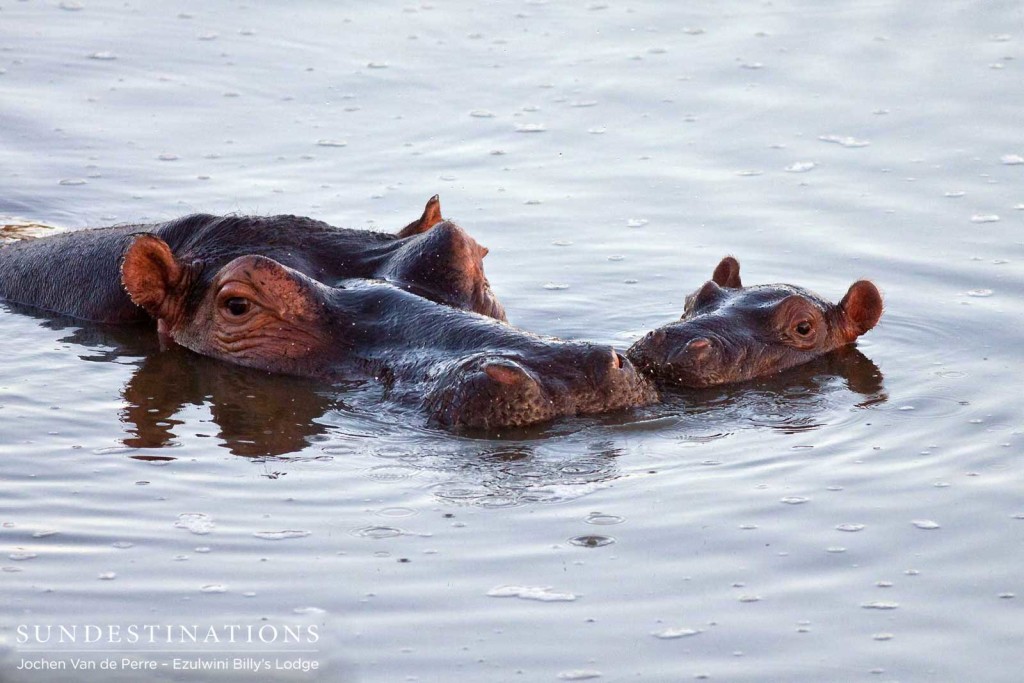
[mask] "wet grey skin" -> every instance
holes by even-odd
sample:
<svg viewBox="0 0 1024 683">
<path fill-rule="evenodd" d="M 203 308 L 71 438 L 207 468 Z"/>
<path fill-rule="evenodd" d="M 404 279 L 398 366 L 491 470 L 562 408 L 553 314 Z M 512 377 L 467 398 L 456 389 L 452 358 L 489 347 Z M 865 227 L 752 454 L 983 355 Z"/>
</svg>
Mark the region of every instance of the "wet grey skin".
<svg viewBox="0 0 1024 683">
<path fill-rule="evenodd" d="M 702 388 L 768 376 L 805 363 L 852 342 L 875 325 L 882 313 L 882 298 L 876 287 L 868 281 L 855 282 L 841 301 L 835 304 L 804 288 L 786 284 L 774 284 L 743 287 L 739 275 L 739 262 L 727 256 L 715 270 L 712 279 L 686 298 L 682 317 L 649 333 L 635 343 L 626 354 L 641 372 L 665 385 L 687 388 Z"/>
<path fill-rule="evenodd" d="M 165 241 L 179 259 L 201 266 L 199 277 L 209 278 L 230 261 L 244 255 L 263 255 L 326 284 L 357 277 L 385 279 L 431 300 L 504 320 L 506 315 L 483 273 L 482 260 L 487 251 L 459 226 L 442 218 L 439 200 L 436 195 L 428 201 L 421 217 L 394 234 L 341 228 L 308 218 L 289 215 L 267 216 L 219 216 L 197 214 L 162 223 L 124 225 L 81 230 L 17 242 L 0 247 L 0 299 L 84 320 L 112 324 L 143 324 L 153 322 L 147 312 L 133 303 L 121 285 L 121 266 L 127 249 L 139 233 L 151 234 Z"/>
</svg>

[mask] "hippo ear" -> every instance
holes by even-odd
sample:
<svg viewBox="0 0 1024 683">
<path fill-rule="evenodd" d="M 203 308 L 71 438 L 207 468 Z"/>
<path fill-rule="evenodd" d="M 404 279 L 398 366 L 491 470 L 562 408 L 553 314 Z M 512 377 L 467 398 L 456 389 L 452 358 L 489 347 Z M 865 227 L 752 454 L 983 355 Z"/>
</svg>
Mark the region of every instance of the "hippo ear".
<svg viewBox="0 0 1024 683">
<path fill-rule="evenodd" d="M 856 282 L 851 286 L 839 305 L 847 321 L 846 334 L 848 340 L 852 341 L 874 327 L 878 321 L 883 311 L 883 303 L 881 295 L 875 285 L 869 281 L 863 280 Z"/>
<path fill-rule="evenodd" d="M 421 217 L 408 225 L 396 234 L 400 238 L 404 238 L 423 233 L 427 231 L 438 223 L 444 221 L 441 212 L 440 203 L 438 195 L 434 195 L 428 201 Z"/>
<path fill-rule="evenodd" d="M 187 286 L 189 268 L 177 259 L 166 242 L 152 234 L 139 234 L 125 252 L 121 268 L 121 282 L 132 301 L 146 310 L 150 315 L 159 320 L 167 316 L 174 306 L 174 302 L 184 296 Z"/>
<path fill-rule="evenodd" d="M 726 256 L 720 262 L 713 273 L 712 280 L 721 287 L 736 288 L 742 288 L 739 271 L 740 269 L 739 263 L 736 259 L 730 256 Z"/>
</svg>

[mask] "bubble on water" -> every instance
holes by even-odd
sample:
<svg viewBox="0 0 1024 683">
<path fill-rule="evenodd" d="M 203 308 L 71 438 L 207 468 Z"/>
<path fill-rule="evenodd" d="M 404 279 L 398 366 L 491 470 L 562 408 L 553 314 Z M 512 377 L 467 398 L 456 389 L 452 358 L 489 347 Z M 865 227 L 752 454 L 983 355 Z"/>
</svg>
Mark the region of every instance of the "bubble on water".
<svg viewBox="0 0 1024 683">
<path fill-rule="evenodd" d="M 117 576 L 115 572 L 106 572 L 98 574 L 98 580 L 113 580 Z"/>
<path fill-rule="evenodd" d="M 592 127 L 587 130 L 587 134 L 598 135 L 604 134 L 608 131 L 606 127 L 600 126 L 602 127 Z"/>
<path fill-rule="evenodd" d="M 184 529 L 196 535 L 206 535 L 212 532 L 215 526 L 212 517 L 204 513 L 183 513 L 178 515 L 177 521 L 172 525 L 176 528 Z"/>
<path fill-rule="evenodd" d="M 741 170 L 735 172 L 735 175 L 742 177 L 753 177 L 762 175 L 763 173 L 762 171 L 754 170 Z"/>
<path fill-rule="evenodd" d="M 327 614 L 327 610 L 325 609 L 312 606 L 306 606 L 293 609 L 293 613 L 300 615 L 310 615 L 315 616 Z"/>
<path fill-rule="evenodd" d="M 569 285 L 564 283 L 558 283 L 548 282 L 543 285 L 543 288 L 547 290 L 551 290 L 555 291 L 560 290 L 565 290 L 569 288 Z"/>
<path fill-rule="evenodd" d="M 299 538 L 303 538 L 309 536 L 312 532 L 304 530 L 283 530 L 279 531 L 262 531 L 254 532 L 252 536 L 265 540 L 273 540 L 271 541 Z"/>
<path fill-rule="evenodd" d="M 1020 512 L 1012 515 L 1012 518 L 1015 519 L 1020 520 L 1024 520 L 1024 512 Z"/>
<path fill-rule="evenodd" d="M 812 161 L 797 161 L 785 167 L 785 172 L 796 173 L 804 173 L 813 170 L 818 165 Z"/>
<path fill-rule="evenodd" d="M 851 148 L 856 148 L 865 147 L 871 145 L 870 141 L 858 139 L 853 137 L 847 136 L 831 135 L 821 135 L 818 139 L 825 142 L 838 144 L 844 147 Z"/>
<path fill-rule="evenodd" d="M 848 550 L 844 547 L 838 546 L 831 546 L 826 548 L 826 552 L 834 554 L 839 554 L 844 553 Z"/>
<path fill-rule="evenodd" d="M 200 591 L 204 593 L 215 593 L 213 594 L 226 593 L 228 589 L 222 584 L 208 584 L 201 587 Z"/>
<path fill-rule="evenodd" d="M 872 635 L 873 640 L 880 641 L 887 641 L 893 639 L 894 635 L 890 633 L 877 633 Z"/>
<path fill-rule="evenodd" d="M 702 630 L 682 627 L 678 627 L 676 628 L 669 628 L 662 631 L 652 633 L 653 636 L 660 639 L 677 639 L 696 635 L 702 633 Z"/>
<path fill-rule="evenodd" d="M 479 109 L 477 110 L 473 110 L 469 112 L 469 116 L 477 118 L 494 118 L 495 114 L 488 110 Z"/>
<path fill-rule="evenodd" d="M 574 593 L 554 591 L 550 586 L 503 585 L 490 589 L 486 595 L 490 597 L 514 597 L 522 599 L 546 602 L 566 602 L 578 600 Z"/>
<path fill-rule="evenodd" d="M 866 525 L 855 523 L 844 523 L 836 526 L 835 528 L 840 531 L 847 532 L 858 532 L 864 529 Z"/>
<path fill-rule="evenodd" d="M 625 519 L 619 516 L 597 512 L 591 512 L 584 521 L 589 524 L 602 526 L 611 525 L 615 525 L 623 523 Z"/>
<path fill-rule="evenodd" d="M 336 139 L 321 139 L 316 142 L 316 146 L 327 147 L 335 147 L 335 148 L 347 146 L 347 141 Z"/>
<path fill-rule="evenodd" d="M 992 296 L 994 292 L 990 289 L 975 289 L 967 291 L 966 295 L 973 297 L 983 298 Z"/>
<path fill-rule="evenodd" d="M 1024 164 L 1024 156 L 1019 155 L 1015 154 L 1008 154 L 1000 157 L 1000 162 L 1005 165 L 1019 165 Z"/>
<path fill-rule="evenodd" d="M 738 602 L 747 603 L 751 603 L 761 601 L 762 597 L 758 595 L 748 594 L 738 596 Z"/>
<path fill-rule="evenodd" d="M 524 200 L 524 205 L 538 205 L 542 204 L 542 200 L 536 199 L 530 199 L 525 201 Z"/>
<path fill-rule="evenodd" d="M 904 571 L 904 574 L 908 576 L 916 576 L 920 574 L 920 571 L 916 569 L 908 569 Z"/>
<path fill-rule="evenodd" d="M 66 179 L 62 179 L 59 181 L 59 185 L 66 186 L 78 186 L 87 184 L 87 180 L 80 178 L 68 178 Z"/>
<path fill-rule="evenodd" d="M 966 193 L 963 191 L 946 191 L 943 196 L 947 198 L 960 198 L 964 197 Z"/>
<path fill-rule="evenodd" d="M 133 543 L 125 541 L 118 541 L 111 544 L 113 548 L 120 549 L 128 549 L 134 547 Z"/>
<path fill-rule="evenodd" d="M 895 602 L 881 601 L 873 601 L 860 604 L 863 609 L 883 610 L 894 610 L 898 608 L 899 604 Z"/>
<path fill-rule="evenodd" d="M 58 534 L 59 532 L 55 530 L 42 530 L 33 533 L 32 536 L 34 538 L 44 538 Z"/>
<path fill-rule="evenodd" d="M 972 223 L 991 223 L 1000 221 L 1000 216 L 996 214 L 973 214 L 970 219 Z"/>
<path fill-rule="evenodd" d="M 741 530 L 757 530 L 758 528 L 759 527 L 755 524 L 739 524 L 738 527 Z"/>
<path fill-rule="evenodd" d="M 809 502 L 809 498 L 798 496 L 788 496 L 780 499 L 780 502 L 789 505 L 796 505 L 803 504 Z"/>
<path fill-rule="evenodd" d="M 742 62 L 739 67 L 750 70 L 759 70 L 764 68 L 764 64 L 760 62 Z"/>
<path fill-rule="evenodd" d="M 1020 204 L 1017 204 L 1013 206 L 1014 210 L 1017 210 L 1024 211 L 1024 203 Z"/>
<path fill-rule="evenodd" d="M 893 586 L 893 582 L 884 580 L 880 580 L 875 583 L 876 587 L 883 588 L 889 588 Z"/>
<path fill-rule="evenodd" d="M 520 124 L 516 124 L 515 127 L 516 132 L 525 133 L 537 133 L 546 132 L 547 129 L 545 124 L 539 123 L 524 123 Z"/>
<path fill-rule="evenodd" d="M 626 221 L 627 227 L 632 228 L 639 228 L 644 226 L 649 223 L 648 219 L 640 218 L 631 218 Z"/>
<path fill-rule="evenodd" d="M 208 32 L 198 36 L 197 39 L 201 41 L 211 41 L 215 40 L 220 36 L 215 32 Z"/>
<path fill-rule="evenodd" d="M 158 155 L 157 159 L 161 161 L 175 161 L 179 160 L 179 155 L 172 153 L 163 153 Z"/>
<path fill-rule="evenodd" d="M 557 678 L 561 680 L 577 681 L 594 679 L 602 677 L 602 673 L 600 671 L 589 669 L 576 669 L 574 670 L 569 670 L 557 673 Z"/>
<path fill-rule="evenodd" d="M 364 538 L 369 538 L 377 540 L 399 537 L 405 534 L 401 529 L 393 527 L 380 525 L 372 525 L 370 526 L 353 529 L 351 533 L 356 536 Z"/>
<path fill-rule="evenodd" d="M 34 559 L 38 556 L 37 554 L 32 552 L 23 551 L 21 552 L 15 552 L 8 555 L 8 558 L 13 561 L 26 561 Z"/>
<path fill-rule="evenodd" d="M 8 566 L 0 567 L 0 571 L 7 573 L 16 573 L 24 571 L 19 567 Z"/>
<path fill-rule="evenodd" d="M 579 100 L 579 101 L 570 102 L 569 106 L 575 108 L 587 108 L 597 106 L 598 102 L 594 100 Z"/>
<path fill-rule="evenodd" d="M 113 53 L 109 51 L 100 51 L 92 53 L 87 56 L 91 59 L 103 61 L 112 61 L 117 59 L 117 56 Z"/>
<path fill-rule="evenodd" d="M 569 543 L 576 546 L 591 548 L 602 547 L 616 543 L 612 537 L 600 535 L 583 535 L 569 539 Z"/>
<path fill-rule="evenodd" d="M 570 246 L 574 243 L 569 240 L 554 240 L 551 245 L 562 247 Z"/>
<path fill-rule="evenodd" d="M 997 595 L 1001 599 L 1012 599 L 1016 597 L 1014 592 L 1002 592 Z"/>
</svg>

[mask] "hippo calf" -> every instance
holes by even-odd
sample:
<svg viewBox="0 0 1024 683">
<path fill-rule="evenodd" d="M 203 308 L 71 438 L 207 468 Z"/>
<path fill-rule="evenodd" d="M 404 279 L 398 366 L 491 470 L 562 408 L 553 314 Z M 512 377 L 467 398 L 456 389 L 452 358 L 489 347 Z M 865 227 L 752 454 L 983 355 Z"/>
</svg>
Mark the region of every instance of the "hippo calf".
<svg viewBox="0 0 1024 683">
<path fill-rule="evenodd" d="M 137 235 L 124 254 L 122 282 L 131 299 L 158 321 L 159 329 L 179 344 L 198 353 L 242 365 L 282 373 L 332 379 L 376 378 L 399 391 L 419 398 L 434 421 L 449 427 L 493 428 L 527 425 L 560 416 L 590 414 L 648 404 L 658 397 L 651 383 L 636 372 L 632 364 L 610 347 L 547 338 L 527 333 L 485 315 L 442 305 L 380 280 L 350 279 L 329 285 L 263 255 L 238 256 L 215 272 L 196 272 L 191 264 L 175 255 L 169 245 L 154 234 Z"/>
<path fill-rule="evenodd" d="M 395 234 L 338 228 L 309 218 L 286 215 L 268 217 L 193 215 L 163 223 L 87 229 L 0 246 L 0 298 L 85 320 L 117 324 L 152 322 L 148 314 L 132 302 L 121 286 L 121 265 L 128 247 L 140 232 L 160 238 L 185 266 L 182 275 L 205 283 L 225 264 L 242 255 L 264 255 L 328 285 L 352 277 L 384 278 L 431 300 L 505 320 L 505 314 L 483 274 L 482 259 L 488 252 L 460 227 L 443 219 L 437 195 L 428 201 L 421 217 Z"/>
<path fill-rule="evenodd" d="M 883 311 L 882 297 L 874 284 L 865 280 L 855 282 L 837 305 L 806 289 L 786 284 L 776 284 L 742 287 L 738 260 L 726 256 L 716 268 L 711 279 L 686 298 L 681 319 L 650 332 L 630 347 L 626 354 L 642 372 L 669 385 L 690 388 L 700 388 L 747 380 L 776 373 L 809 361 L 852 342 L 875 326 Z"/>
</svg>

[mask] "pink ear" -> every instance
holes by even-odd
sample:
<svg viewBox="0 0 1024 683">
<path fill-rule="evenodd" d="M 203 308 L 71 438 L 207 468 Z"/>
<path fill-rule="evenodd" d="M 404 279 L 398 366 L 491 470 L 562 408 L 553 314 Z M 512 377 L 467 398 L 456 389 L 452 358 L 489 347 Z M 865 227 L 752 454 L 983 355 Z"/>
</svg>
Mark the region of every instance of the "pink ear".
<svg viewBox="0 0 1024 683">
<path fill-rule="evenodd" d="M 847 334 L 848 340 L 851 341 L 873 328 L 877 323 L 883 311 L 883 301 L 880 293 L 872 282 L 865 280 L 854 282 L 838 306 L 843 310 L 848 323 Z"/>
<path fill-rule="evenodd" d="M 186 278 L 185 268 L 174 255 L 169 247 L 162 239 L 151 234 L 139 234 L 126 250 L 121 268 L 121 282 L 133 302 L 143 308 L 156 319 L 160 319 L 169 307 L 170 299 L 183 295 L 182 287 Z"/>
<path fill-rule="evenodd" d="M 721 287 L 736 288 L 742 287 L 739 271 L 740 269 L 739 262 L 734 258 L 730 256 L 726 256 L 720 262 L 713 273 L 712 280 Z"/>
<path fill-rule="evenodd" d="M 440 203 L 438 195 L 433 195 L 428 201 L 421 217 L 407 226 L 397 233 L 397 237 L 404 238 L 419 234 L 426 232 L 435 225 L 443 221 L 441 213 Z"/>
</svg>

